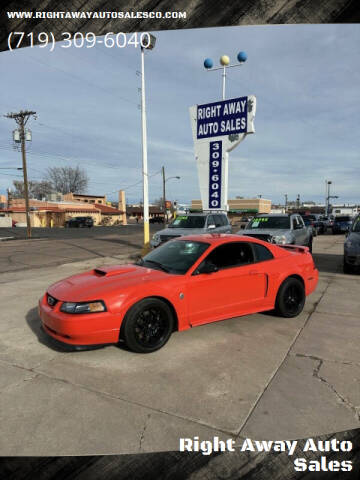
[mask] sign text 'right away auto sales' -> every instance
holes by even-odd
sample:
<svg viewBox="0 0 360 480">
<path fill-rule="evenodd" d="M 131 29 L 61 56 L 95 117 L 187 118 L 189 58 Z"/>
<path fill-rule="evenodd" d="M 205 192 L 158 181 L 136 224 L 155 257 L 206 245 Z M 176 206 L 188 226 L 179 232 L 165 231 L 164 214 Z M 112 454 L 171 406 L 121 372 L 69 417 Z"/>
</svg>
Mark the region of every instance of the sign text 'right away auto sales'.
<svg viewBox="0 0 360 480">
<path fill-rule="evenodd" d="M 234 134 L 243 133 L 247 131 L 247 97 L 240 97 L 238 98 L 207 104 L 197 106 L 197 139 L 213 137 Z"/>
</svg>

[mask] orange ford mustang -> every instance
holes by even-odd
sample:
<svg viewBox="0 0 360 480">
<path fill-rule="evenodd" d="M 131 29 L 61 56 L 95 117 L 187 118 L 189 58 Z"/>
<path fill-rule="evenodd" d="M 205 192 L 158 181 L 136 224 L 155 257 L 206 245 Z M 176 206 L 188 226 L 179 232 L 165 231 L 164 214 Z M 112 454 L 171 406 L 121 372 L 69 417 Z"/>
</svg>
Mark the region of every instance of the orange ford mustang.
<svg viewBox="0 0 360 480">
<path fill-rule="evenodd" d="M 318 280 L 318 272 L 307 247 L 289 246 L 278 246 L 250 237 L 227 234 L 185 236 L 168 242 L 154 250 L 134 264 L 105 266 L 64 279 L 50 286 L 39 303 L 39 313 L 44 331 L 55 339 L 75 349 L 87 348 L 124 341 L 131 350 L 143 353 L 155 351 L 165 344 L 173 331 L 186 329 L 199 325 L 257 312 L 272 310 L 278 315 L 289 317 L 297 316 L 303 309 L 306 296 L 315 290 Z"/>
</svg>

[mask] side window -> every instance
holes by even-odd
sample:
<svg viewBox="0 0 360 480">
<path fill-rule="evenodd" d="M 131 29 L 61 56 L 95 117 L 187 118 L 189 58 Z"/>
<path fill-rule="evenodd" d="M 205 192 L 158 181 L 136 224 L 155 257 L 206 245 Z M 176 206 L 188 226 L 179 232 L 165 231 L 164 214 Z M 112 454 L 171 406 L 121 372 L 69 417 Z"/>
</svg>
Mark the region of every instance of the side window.
<svg viewBox="0 0 360 480">
<path fill-rule="evenodd" d="M 215 219 L 215 223 L 216 227 L 220 227 L 223 226 L 221 215 L 214 215 Z"/>
<path fill-rule="evenodd" d="M 274 258 L 271 252 L 264 246 L 260 244 L 254 243 L 252 243 L 255 254 L 255 261 L 258 262 L 269 260 Z"/>
<path fill-rule="evenodd" d="M 298 216 L 297 218 L 298 222 L 299 225 L 303 228 L 305 226 L 303 221 L 302 217 Z"/>
<path fill-rule="evenodd" d="M 206 258 L 203 262 L 210 262 L 217 266 L 219 270 L 221 269 L 249 264 L 254 262 L 254 258 L 253 253 L 251 246 L 247 243 L 241 242 L 233 242 L 222 245 L 213 250 Z"/>
<path fill-rule="evenodd" d="M 224 215 L 220 215 L 220 216 L 222 223 L 223 226 L 228 226 L 228 221 L 226 216 Z"/>
<path fill-rule="evenodd" d="M 293 217 L 292 220 L 292 228 L 295 230 L 297 226 L 298 222 L 297 221 L 297 217 Z"/>
<path fill-rule="evenodd" d="M 207 221 L 207 227 L 209 227 L 209 225 L 215 225 L 215 220 L 213 215 L 209 215 L 211 216 L 208 216 Z"/>
</svg>

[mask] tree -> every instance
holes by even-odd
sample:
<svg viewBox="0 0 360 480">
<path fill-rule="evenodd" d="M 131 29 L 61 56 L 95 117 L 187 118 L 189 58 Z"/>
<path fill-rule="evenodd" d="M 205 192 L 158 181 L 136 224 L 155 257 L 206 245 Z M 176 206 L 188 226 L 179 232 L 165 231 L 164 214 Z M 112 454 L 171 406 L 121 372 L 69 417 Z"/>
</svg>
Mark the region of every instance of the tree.
<svg viewBox="0 0 360 480">
<path fill-rule="evenodd" d="M 87 188 L 89 179 L 85 171 L 78 166 L 74 168 L 69 166 L 67 167 L 52 167 L 47 169 L 46 179 L 52 184 L 54 190 L 63 194 L 70 193 L 83 193 Z"/>
<path fill-rule="evenodd" d="M 41 199 L 45 196 L 53 192 L 53 188 L 51 182 L 45 180 L 41 181 L 28 181 L 29 198 Z M 13 184 L 15 189 L 12 193 L 13 198 L 24 198 L 24 182 L 15 180 L 14 179 Z"/>
</svg>

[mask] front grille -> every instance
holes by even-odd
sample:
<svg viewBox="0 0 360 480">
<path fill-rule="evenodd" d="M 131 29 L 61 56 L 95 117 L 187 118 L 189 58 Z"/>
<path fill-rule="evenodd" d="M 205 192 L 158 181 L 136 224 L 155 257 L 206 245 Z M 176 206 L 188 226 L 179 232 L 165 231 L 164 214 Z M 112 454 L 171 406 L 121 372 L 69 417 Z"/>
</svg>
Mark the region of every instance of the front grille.
<svg viewBox="0 0 360 480">
<path fill-rule="evenodd" d="M 256 238 L 266 242 L 270 242 L 271 244 L 271 235 L 267 234 L 246 234 L 246 236 L 248 236 Z"/>
<path fill-rule="evenodd" d="M 54 307 L 56 304 L 58 300 L 51 296 L 52 295 L 47 294 L 47 302 L 49 306 Z"/>
<path fill-rule="evenodd" d="M 160 239 L 162 243 L 166 242 L 175 238 L 177 238 L 181 236 L 182 235 L 160 235 Z"/>
</svg>

